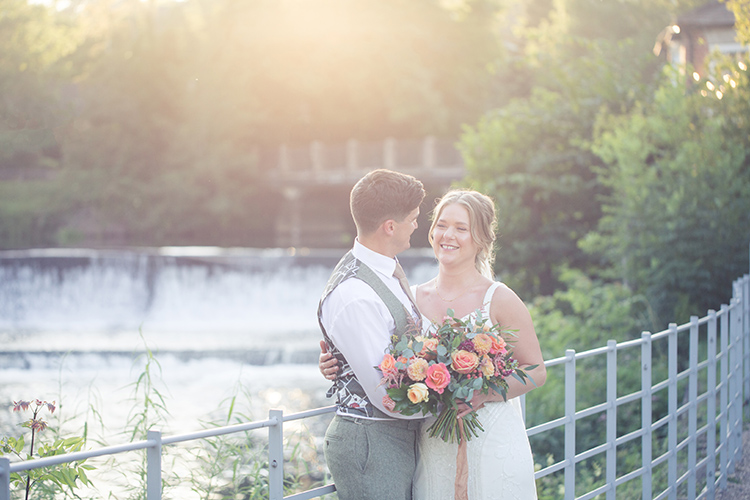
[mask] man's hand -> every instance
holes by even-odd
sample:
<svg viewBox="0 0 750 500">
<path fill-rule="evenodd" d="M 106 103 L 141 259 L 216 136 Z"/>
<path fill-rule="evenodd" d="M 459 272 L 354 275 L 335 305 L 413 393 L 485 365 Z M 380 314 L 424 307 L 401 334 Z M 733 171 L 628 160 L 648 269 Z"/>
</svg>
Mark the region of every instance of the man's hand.
<svg viewBox="0 0 750 500">
<path fill-rule="evenodd" d="M 320 340 L 321 353 L 319 356 L 319 369 L 325 378 L 332 381 L 336 379 L 339 371 L 338 361 L 328 350 L 327 345 L 324 340 Z"/>
</svg>

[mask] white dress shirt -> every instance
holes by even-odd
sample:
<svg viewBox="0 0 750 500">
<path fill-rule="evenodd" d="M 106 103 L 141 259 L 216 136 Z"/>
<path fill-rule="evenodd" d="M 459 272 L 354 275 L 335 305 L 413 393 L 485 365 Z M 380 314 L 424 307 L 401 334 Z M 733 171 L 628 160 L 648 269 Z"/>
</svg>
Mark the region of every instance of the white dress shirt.
<svg viewBox="0 0 750 500">
<path fill-rule="evenodd" d="M 350 278 L 338 285 L 322 303 L 321 320 L 326 332 L 331 340 L 345 357 L 372 404 L 385 413 L 401 419 L 414 419 L 425 418 L 421 414 L 406 416 L 388 411 L 382 404 L 383 397 L 387 395 L 385 386 L 380 385 L 382 374 L 374 367 L 379 365 L 388 349 L 396 326 L 392 316 L 385 304 L 370 286 L 360 279 Z M 397 260 L 373 251 L 356 241 L 352 251 L 354 257 L 366 264 L 385 284 L 404 305 L 409 312 L 414 310 L 412 304 L 400 285 L 398 279 L 393 276 Z"/>
</svg>

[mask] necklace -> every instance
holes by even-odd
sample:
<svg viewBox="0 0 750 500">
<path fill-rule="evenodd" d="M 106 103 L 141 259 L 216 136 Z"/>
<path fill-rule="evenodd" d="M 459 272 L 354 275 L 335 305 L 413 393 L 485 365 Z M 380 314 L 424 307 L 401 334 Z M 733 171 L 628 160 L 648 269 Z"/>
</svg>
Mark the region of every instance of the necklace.
<svg viewBox="0 0 750 500">
<path fill-rule="evenodd" d="M 446 299 L 440 294 L 438 286 L 438 280 L 436 277 L 434 287 L 436 292 L 438 296 L 442 301 L 450 303 L 454 301 L 460 297 L 464 295 L 464 294 L 477 280 L 473 280 L 469 285 L 462 289 L 460 293 L 451 299 Z"/>
</svg>

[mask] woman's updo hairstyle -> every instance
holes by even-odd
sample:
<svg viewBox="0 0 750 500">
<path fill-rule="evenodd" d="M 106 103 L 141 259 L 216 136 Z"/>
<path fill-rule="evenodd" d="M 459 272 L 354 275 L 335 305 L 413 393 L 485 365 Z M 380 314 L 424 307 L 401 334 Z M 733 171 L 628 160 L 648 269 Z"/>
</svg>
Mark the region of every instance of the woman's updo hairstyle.
<svg viewBox="0 0 750 500">
<path fill-rule="evenodd" d="M 494 203 L 488 196 L 473 190 L 450 190 L 438 202 L 433 212 L 431 225 L 428 236 L 429 242 L 433 243 L 433 233 L 436 223 L 445 207 L 452 204 L 462 205 L 468 211 L 470 222 L 470 234 L 475 244 L 480 248 L 475 258 L 475 266 L 482 275 L 490 279 L 494 279 L 493 265 L 494 259 L 494 245 L 496 238 L 497 220 Z"/>
</svg>

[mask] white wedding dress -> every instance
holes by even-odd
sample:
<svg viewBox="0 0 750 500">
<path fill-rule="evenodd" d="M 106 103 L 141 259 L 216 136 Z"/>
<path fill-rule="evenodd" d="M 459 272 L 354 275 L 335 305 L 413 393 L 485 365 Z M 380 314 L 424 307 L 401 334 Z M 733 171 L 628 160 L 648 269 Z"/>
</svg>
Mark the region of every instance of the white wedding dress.
<svg viewBox="0 0 750 500">
<path fill-rule="evenodd" d="M 534 464 L 518 397 L 508 401 L 488 403 L 476 412 L 485 431 L 468 441 L 468 496 L 470 500 L 537 500 L 534 476 Z M 418 447 L 418 461 L 413 486 L 413 500 L 453 500 L 456 471 L 457 443 L 445 443 L 439 437 L 430 438 L 426 431 L 435 419 L 431 417 L 422 424 Z M 501 283 L 495 283 L 488 289 L 481 313 L 487 317 L 491 296 Z M 429 328 L 430 320 L 423 318 L 425 329 Z"/>
</svg>

